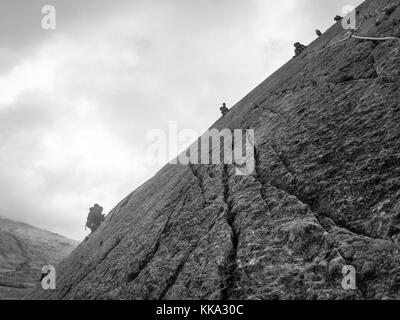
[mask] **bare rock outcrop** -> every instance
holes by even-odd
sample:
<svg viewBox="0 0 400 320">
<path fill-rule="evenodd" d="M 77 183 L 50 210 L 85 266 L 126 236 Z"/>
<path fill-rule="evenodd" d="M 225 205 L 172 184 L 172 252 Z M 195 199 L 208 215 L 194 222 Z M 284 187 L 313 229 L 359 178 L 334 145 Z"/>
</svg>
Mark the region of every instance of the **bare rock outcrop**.
<svg viewBox="0 0 400 320">
<path fill-rule="evenodd" d="M 39 287 L 32 297 L 46 299 L 400 299 L 400 225 L 400 73 L 399 43 L 395 41 L 363 41 L 351 38 L 327 49 L 328 45 L 347 36 L 339 22 L 308 46 L 308 52 L 290 61 L 250 93 L 215 124 L 213 128 L 254 129 L 256 136 L 256 171 L 250 176 L 236 176 L 233 165 L 167 165 L 154 177 L 131 194 L 113 209 L 99 229 L 58 266 L 57 290 L 44 292 Z M 360 26 L 357 35 L 400 36 L 400 7 L 395 0 L 368 0 L 357 9 Z M 344 290 L 341 285 L 343 277 L 341 270 L 344 265 L 355 266 L 357 277 L 357 290 Z M 383 22 L 376 23 L 379 14 L 387 5 L 391 8 Z"/>
</svg>

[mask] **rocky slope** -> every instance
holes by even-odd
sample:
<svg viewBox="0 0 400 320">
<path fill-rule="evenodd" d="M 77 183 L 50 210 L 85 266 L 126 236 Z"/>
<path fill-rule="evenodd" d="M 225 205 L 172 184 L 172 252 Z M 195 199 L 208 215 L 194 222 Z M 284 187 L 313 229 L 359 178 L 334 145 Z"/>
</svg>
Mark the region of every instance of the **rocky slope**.
<svg viewBox="0 0 400 320">
<path fill-rule="evenodd" d="M 399 43 L 394 41 L 365 41 L 349 39 L 321 51 L 324 47 L 348 35 L 339 22 L 311 44 L 307 52 L 290 61 L 237 104 L 227 116 L 217 121 L 214 128 L 255 129 L 256 141 L 256 171 L 250 176 L 236 176 L 233 165 L 167 165 L 154 177 L 121 202 L 107 217 L 105 223 L 58 266 L 58 290 L 45 292 L 38 288 L 32 297 L 46 299 L 393 299 L 400 298 L 400 271 L 399 234 L 396 227 L 400 222 L 400 66 Z M 392 0 L 368 0 L 358 8 L 358 35 L 390 35 L 400 37 L 400 5 Z M 353 265 L 357 273 L 357 290 L 344 290 L 341 285 L 343 265 Z M 393 2 L 395 8 L 382 17 L 383 7 Z"/>
<path fill-rule="evenodd" d="M 0 299 L 5 299 L 20 298 L 28 294 L 39 281 L 42 267 L 49 264 L 54 265 L 58 263 L 68 255 L 79 243 L 56 234 L 41 230 L 26 224 L 12 221 L 7 219 L 0 218 Z"/>
</svg>

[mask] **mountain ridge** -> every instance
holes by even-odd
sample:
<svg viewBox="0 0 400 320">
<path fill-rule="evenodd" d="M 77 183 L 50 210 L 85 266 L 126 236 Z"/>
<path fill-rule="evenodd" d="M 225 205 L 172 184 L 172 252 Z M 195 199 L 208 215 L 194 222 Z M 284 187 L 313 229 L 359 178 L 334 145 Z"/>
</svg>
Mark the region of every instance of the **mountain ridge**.
<svg viewBox="0 0 400 320">
<path fill-rule="evenodd" d="M 58 263 L 74 249 L 78 245 L 78 241 L 72 240 L 55 233 L 35 227 L 23 222 L 20 222 L 7 218 L 0 217 L 0 299 L 4 299 L 21 298 L 28 294 L 39 281 L 42 267 L 49 264 L 54 265 Z"/>
</svg>

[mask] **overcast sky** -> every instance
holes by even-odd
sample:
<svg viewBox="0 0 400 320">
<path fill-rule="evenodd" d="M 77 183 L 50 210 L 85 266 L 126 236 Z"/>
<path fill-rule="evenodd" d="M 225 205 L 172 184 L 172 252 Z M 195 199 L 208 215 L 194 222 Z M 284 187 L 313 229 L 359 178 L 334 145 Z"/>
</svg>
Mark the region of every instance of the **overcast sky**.
<svg viewBox="0 0 400 320">
<path fill-rule="evenodd" d="M 0 216 L 22 221 L 80 240 L 86 235 L 84 228 L 89 207 L 96 202 L 102 205 L 107 213 L 123 198 L 155 173 L 162 165 L 150 165 L 145 162 L 146 134 L 150 129 L 166 129 L 169 121 L 177 121 L 180 128 L 200 130 L 207 128 L 220 116 L 219 107 L 224 100 L 230 107 L 293 56 L 293 43 L 299 41 L 306 44 L 315 39 L 315 28 L 325 30 L 333 24 L 333 18 L 344 5 L 359 5 L 361 0 L 149 0 L 56 0 L 0 0 Z M 42 8 L 46 3 L 56 7 L 56 30 L 50 31 L 41 28 Z"/>
</svg>

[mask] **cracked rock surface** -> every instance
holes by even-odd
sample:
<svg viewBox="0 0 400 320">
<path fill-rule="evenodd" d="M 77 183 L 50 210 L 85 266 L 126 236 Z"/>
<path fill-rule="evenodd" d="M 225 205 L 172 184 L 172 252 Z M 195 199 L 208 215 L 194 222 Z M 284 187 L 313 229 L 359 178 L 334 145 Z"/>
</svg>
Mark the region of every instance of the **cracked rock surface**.
<svg viewBox="0 0 400 320">
<path fill-rule="evenodd" d="M 116 206 L 107 217 L 105 223 L 58 266 L 57 290 L 45 292 L 38 287 L 31 297 L 46 299 L 400 299 L 400 293 L 400 70 L 400 43 L 395 41 L 378 42 L 350 39 L 319 53 L 304 53 L 290 61 L 251 92 L 212 127 L 219 129 L 255 129 L 255 171 L 249 176 L 237 176 L 233 165 L 166 165 L 159 173 Z M 368 0 L 357 9 L 359 26 L 358 35 L 400 37 L 400 2 L 387 0 Z M 347 35 L 339 22 L 308 46 L 308 50 L 319 50 Z M 352 265 L 356 271 L 357 290 L 344 290 L 341 286 L 343 265 Z"/>
</svg>

